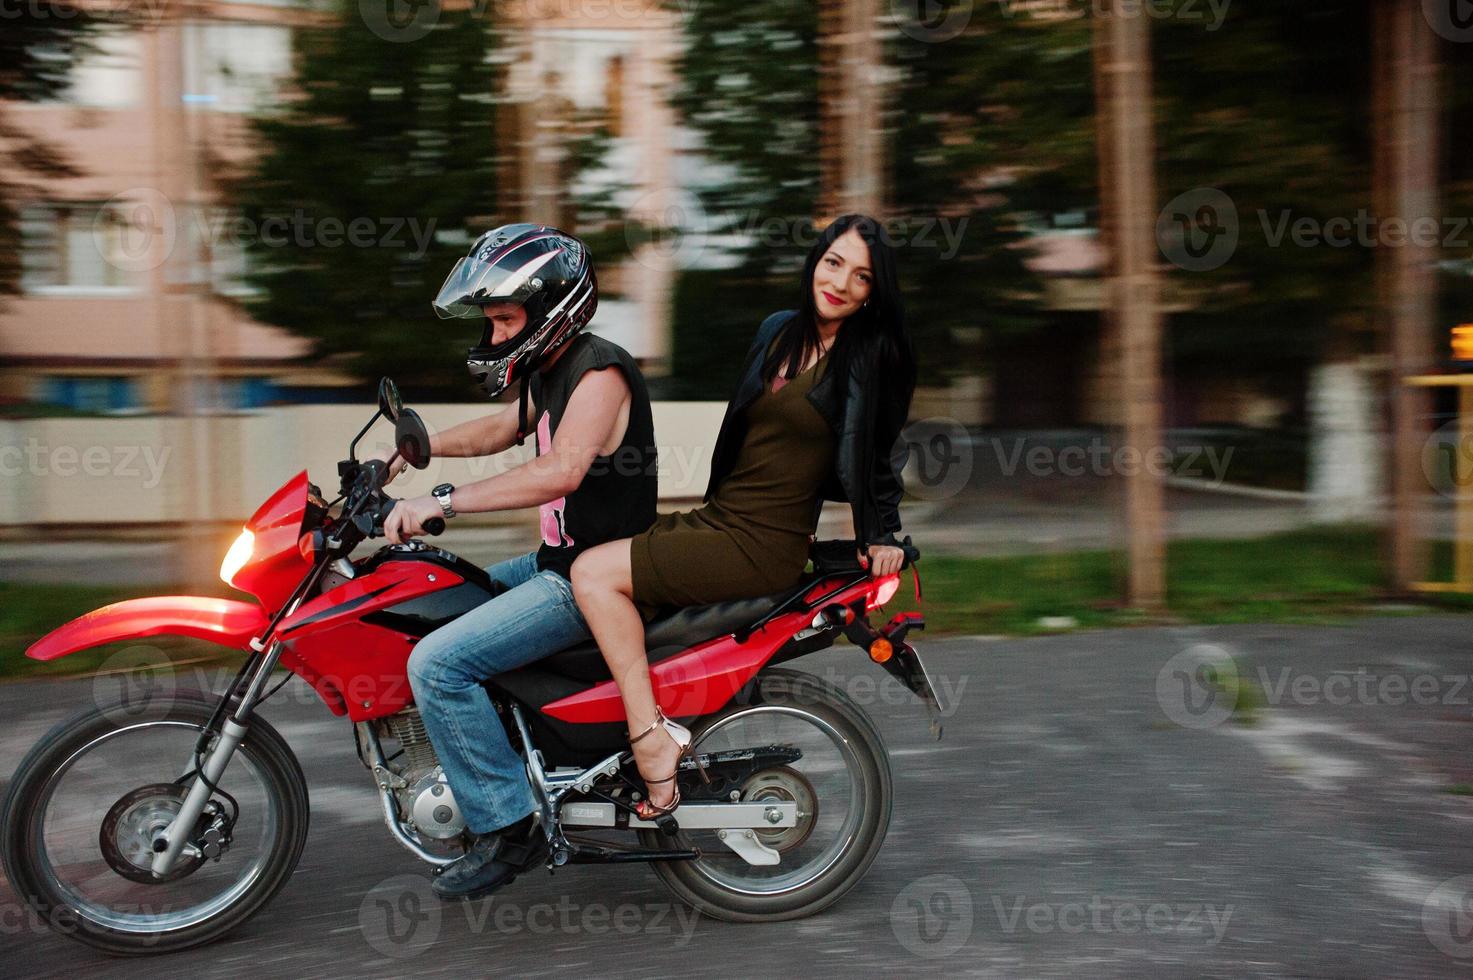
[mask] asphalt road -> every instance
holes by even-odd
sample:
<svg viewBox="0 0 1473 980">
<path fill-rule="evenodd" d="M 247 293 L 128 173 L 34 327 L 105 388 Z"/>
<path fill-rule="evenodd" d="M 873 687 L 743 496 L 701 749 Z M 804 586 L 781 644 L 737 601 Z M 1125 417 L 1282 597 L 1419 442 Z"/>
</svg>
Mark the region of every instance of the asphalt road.
<svg viewBox="0 0 1473 980">
<path fill-rule="evenodd" d="M 426 872 L 383 831 L 369 780 L 353 756 L 345 724 L 294 695 L 267 711 L 301 756 L 313 793 L 312 833 L 296 877 L 262 913 L 223 942 L 163 958 L 112 960 L 50 932 L 30 918 L 0 878 L 0 974 L 13 977 L 192 977 L 801 975 L 808 978 L 904 975 L 1151 977 L 1224 976 L 1467 977 L 1473 967 L 1473 798 L 1446 789 L 1472 782 L 1473 618 L 1386 618 L 1335 628 L 1201 627 L 1086 633 L 1028 641 L 964 639 L 921 643 L 948 713 L 944 741 L 930 740 L 921 707 L 853 652 L 828 651 L 798 664 L 839 684 L 874 715 L 889 745 L 896 778 L 895 821 L 868 878 L 837 905 L 812 919 L 767 926 L 733 925 L 692 917 L 644 867 L 581 867 L 526 876 L 492 900 L 466 905 L 402 905 L 412 914 L 390 924 L 380 900 L 414 892 Z M 0 686 L 0 753 L 7 771 L 49 726 L 92 696 L 90 680 Z M 1221 696 L 1195 682 L 1197 662 L 1229 657 L 1263 694 L 1254 725 L 1229 716 Z"/>
</svg>

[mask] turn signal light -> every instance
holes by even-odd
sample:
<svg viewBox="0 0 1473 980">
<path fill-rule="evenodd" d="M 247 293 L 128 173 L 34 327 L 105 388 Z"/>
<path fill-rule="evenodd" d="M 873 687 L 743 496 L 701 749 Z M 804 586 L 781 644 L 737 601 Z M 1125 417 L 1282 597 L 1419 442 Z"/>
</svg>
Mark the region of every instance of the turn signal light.
<svg viewBox="0 0 1473 980">
<path fill-rule="evenodd" d="M 870 657 L 874 662 L 883 664 L 893 656 L 893 647 L 890 641 L 882 636 L 874 640 L 869 646 L 868 651 Z"/>
</svg>

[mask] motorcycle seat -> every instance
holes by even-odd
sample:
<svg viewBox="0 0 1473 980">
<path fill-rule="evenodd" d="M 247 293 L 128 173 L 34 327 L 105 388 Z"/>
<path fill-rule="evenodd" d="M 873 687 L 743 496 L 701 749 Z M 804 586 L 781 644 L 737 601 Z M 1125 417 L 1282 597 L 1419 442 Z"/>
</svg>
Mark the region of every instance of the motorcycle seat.
<svg viewBox="0 0 1473 980">
<path fill-rule="evenodd" d="M 808 589 L 818 580 L 837 576 L 842 577 L 866 574 L 857 563 L 855 542 L 851 540 L 816 541 L 809 549 L 813 566 L 796 586 L 775 595 L 660 611 L 645 627 L 645 641 L 648 660 L 653 664 L 682 652 L 697 644 L 741 629 L 755 623 L 779 605 Z M 592 639 L 545 658 L 536 664 L 538 668 L 572 679 L 592 683 L 611 679 L 611 675 L 596 643 Z"/>
<path fill-rule="evenodd" d="M 656 663 L 682 652 L 700 642 L 731 633 L 755 622 L 792 594 L 792 589 L 777 595 L 723 602 L 704 606 L 679 608 L 661 612 L 645 626 L 645 645 L 650 663 Z M 538 661 L 536 667 L 573 679 L 591 682 L 606 681 L 612 677 L 596 643 L 592 639 Z"/>
</svg>

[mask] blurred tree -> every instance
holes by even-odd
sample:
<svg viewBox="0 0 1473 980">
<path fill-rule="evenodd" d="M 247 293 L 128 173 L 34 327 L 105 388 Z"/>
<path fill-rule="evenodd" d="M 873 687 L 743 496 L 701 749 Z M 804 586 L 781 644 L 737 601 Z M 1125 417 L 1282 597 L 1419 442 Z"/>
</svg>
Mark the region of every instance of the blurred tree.
<svg viewBox="0 0 1473 980">
<path fill-rule="evenodd" d="M 794 305 L 796 271 L 815 234 L 813 223 L 819 202 L 817 6 L 812 1 L 762 0 L 737 5 L 723 0 L 680 0 L 685 38 L 675 69 L 677 84 L 672 100 L 684 123 L 700 135 L 700 154 L 708 165 L 694 191 L 693 213 L 679 215 L 693 239 L 677 243 L 674 253 L 683 260 L 692 255 L 698 260 L 679 274 L 672 303 L 671 373 L 654 381 L 651 388 L 660 398 L 721 399 L 729 393 L 758 324 L 768 313 Z"/>
<path fill-rule="evenodd" d="M 93 49 L 96 34 L 112 22 L 68 3 L 49 0 L 34 0 L 6 9 L 3 29 L 0 33 L 0 102 L 39 102 L 63 96 L 69 86 L 72 67 Z M 0 295 L 17 293 L 20 270 L 20 236 L 17 224 L 19 206 L 28 197 L 41 195 L 43 184 L 79 173 L 43 136 L 17 124 L 0 104 L 0 142 L 7 164 L 0 168 Z"/>
<path fill-rule="evenodd" d="M 671 377 L 661 386 L 674 397 L 709 397 L 728 388 L 756 325 L 766 313 L 796 303 L 796 273 L 816 234 L 812 219 L 820 201 L 818 4 L 771 0 L 738 6 L 716 0 L 684 2 L 686 46 L 677 71 L 680 81 L 675 102 L 686 123 L 700 134 L 702 153 L 722 179 L 697 191 L 704 213 L 698 222 L 708 253 L 720 250 L 712 241 L 730 235 L 730 267 L 686 271 L 677 289 Z M 1020 203 L 1000 175 L 996 143 L 978 137 L 978 113 L 992 107 L 991 79 L 1018 84 L 1023 60 L 1052 70 L 1034 73 L 1040 90 L 1075 88 L 1086 100 L 1091 92 L 1087 43 L 1078 79 L 1049 63 L 1049 52 L 1030 37 L 1002 59 L 985 44 L 986 24 L 1002 16 L 988 3 L 972 11 L 978 23 L 961 38 L 935 45 L 900 37 L 888 20 L 877 26 L 891 35 L 894 66 L 885 122 L 889 135 L 890 203 L 883 215 L 899 253 L 910 328 L 917 345 L 924 383 L 938 384 L 953 375 L 976 371 L 976 363 L 957 355 L 974 346 L 980 330 L 1023 330 L 1037 325 L 1038 281 L 1023 267 L 1025 233 L 1015 215 Z"/>
<path fill-rule="evenodd" d="M 464 350 L 475 341 L 480 325 L 438 321 L 430 305 L 448 272 L 469 247 L 471 235 L 495 223 L 499 176 L 517 137 L 498 128 L 497 29 L 474 10 L 441 9 L 433 31 L 416 40 L 387 40 L 365 23 L 355 0 L 337 0 L 338 19 L 330 26 L 296 32 L 296 95 L 287 99 L 280 112 L 253 122 L 263 150 L 233 192 L 238 207 L 263 232 L 271 218 L 308 229 L 269 241 L 263 233 L 248 245 L 247 282 L 260 292 L 244 302 L 252 316 L 312 339 L 316 355 L 366 380 L 389 374 L 416 397 L 466 397 L 470 379 L 459 370 Z M 372 224 L 371 243 L 326 245 L 313 232 L 332 222 L 349 229 L 355 221 Z"/>
<path fill-rule="evenodd" d="M 818 120 L 818 17 L 816 3 L 772 0 L 735 4 L 721 0 L 683 0 L 684 47 L 676 66 L 678 84 L 673 100 L 684 121 L 701 135 L 701 152 L 716 165 L 719 180 L 696 189 L 704 212 L 701 229 L 707 237 L 749 233 L 768 220 L 773 232 L 735 246 L 744 275 L 795 266 L 807 249 L 801 240 L 817 209 L 819 172 L 816 135 Z"/>
</svg>

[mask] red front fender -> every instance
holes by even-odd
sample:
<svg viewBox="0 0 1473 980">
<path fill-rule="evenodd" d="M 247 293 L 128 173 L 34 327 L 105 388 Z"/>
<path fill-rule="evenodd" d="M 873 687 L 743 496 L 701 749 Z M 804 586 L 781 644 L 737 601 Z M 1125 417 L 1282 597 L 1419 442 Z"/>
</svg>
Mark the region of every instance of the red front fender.
<svg viewBox="0 0 1473 980">
<path fill-rule="evenodd" d="M 120 640 L 166 634 L 188 636 L 243 650 L 249 649 L 250 640 L 259 635 L 270 620 L 258 605 L 236 600 L 189 596 L 165 596 L 127 600 L 94 610 L 50 632 L 28 648 L 27 657 L 42 661 L 49 661 L 85 649 Z"/>
</svg>

